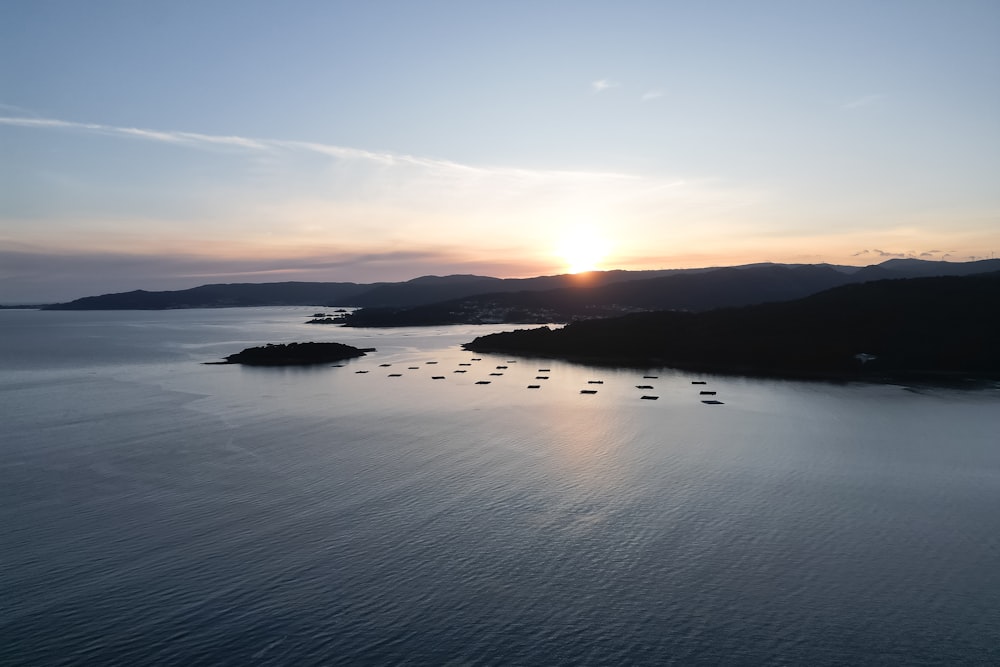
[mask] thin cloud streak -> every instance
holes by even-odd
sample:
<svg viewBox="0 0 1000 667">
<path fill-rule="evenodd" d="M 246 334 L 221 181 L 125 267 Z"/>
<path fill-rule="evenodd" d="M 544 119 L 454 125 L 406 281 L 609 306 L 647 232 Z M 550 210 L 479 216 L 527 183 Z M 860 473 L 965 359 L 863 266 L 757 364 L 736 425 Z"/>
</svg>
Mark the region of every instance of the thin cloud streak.
<svg viewBox="0 0 1000 667">
<path fill-rule="evenodd" d="M 313 153 L 343 160 L 364 160 L 387 166 L 410 165 L 419 167 L 481 175 L 498 174 L 521 178 L 539 180 L 585 175 L 589 177 L 628 179 L 635 177 L 624 174 L 608 172 L 581 172 L 565 170 L 531 170 L 501 167 L 478 167 L 445 160 L 384 152 L 378 152 L 349 147 L 305 141 L 253 138 L 230 135 L 216 135 L 179 131 L 165 131 L 43 118 L 0 116 L 0 125 L 29 128 L 73 130 L 142 139 L 157 142 L 206 148 L 210 147 L 227 146 L 257 151 L 272 151 L 281 150 Z"/>
<path fill-rule="evenodd" d="M 186 132 L 165 132 L 138 128 L 120 127 L 90 123 L 84 123 L 45 118 L 7 117 L 0 117 L 0 124 L 19 127 L 76 130 L 87 131 L 111 135 L 128 136 L 155 141 L 175 144 L 229 146 L 260 150 L 266 148 L 265 142 L 236 136 L 220 136 Z"/>
</svg>

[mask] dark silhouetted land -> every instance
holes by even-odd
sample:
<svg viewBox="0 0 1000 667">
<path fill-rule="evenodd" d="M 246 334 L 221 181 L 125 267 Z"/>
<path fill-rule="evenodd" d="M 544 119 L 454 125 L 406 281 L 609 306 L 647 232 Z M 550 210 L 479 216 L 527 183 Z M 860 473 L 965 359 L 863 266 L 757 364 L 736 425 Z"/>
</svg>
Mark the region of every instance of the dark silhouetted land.
<svg viewBox="0 0 1000 667">
<path fill-rule="evenodd" d="M 880 265 L 856 269 L 826 265 L 790 265 L 767 264 L 709 269 L 607 283 L 592 281 L 554 289 L 483 294 L 437 303 L 408 307 L 361 308 L 337 323 L 361 327 L 423 326 L 454 324 L 537 324 L 570 322 L 576 320 L 615 317 L 630 313 L 663 310 L 705 311 L 720 308 L 793 300 L 839 286 L 889 278 L 907 278 L 942 275 L 959 275 L 1000 270 L 1000 260 L 958 263 L 911 260 L 890 260 Z"/>
<path fill-rule="evenodd" d="M 649 271 L 608 271 L 518 279 L 501 279 L 476 275 L 427 276 L 403 282 L 375 284 L 299 282 L 248 284 L 217 284 L 176 291 L 135 291 L 86 297 L 66 303 L 43 306 L 55 310 L 109 310 L 206 308 L 264 306 L 351 306 L 361 308 L 345 320 L 349 326 L 404 326 L 426 324 L 493 322 L 559 322 L 582 318 L 620 315 L 627 312 L 660 309 L 700 310 L 798 298 L 838 285 L 882 279 L 945 275 L 958 275 L 1000 270 L 1000 259 L 961 263 L 917 260 L 893 260 L 862 268 L 841 266 L 760 264 L 743 266 Z"/>
<path fill-rule="evenodd" d="M 799 300 L 701 312 L 644 312 L 610 319 L 579 321 L 553 331 L 547 327 L 482 336 L 464 346 L 471 351 L 513 353 L 606 363 L 664 366 L 695 370 L 737 373 L 862 378 L 969 376 L 1000 377 L 1000 272 L 968 276 L 886 280 L 835 288 Z"/>
<path fill-rule="evenodd" d="M 366 350 L 335 342 L 307 342 L 303 343 L 273 344 L 245 349 L 238 353 L 227 356 L 224 363 L 263 366 L 299 365 L 327 363 L 365 356 Z"/>
</svg>

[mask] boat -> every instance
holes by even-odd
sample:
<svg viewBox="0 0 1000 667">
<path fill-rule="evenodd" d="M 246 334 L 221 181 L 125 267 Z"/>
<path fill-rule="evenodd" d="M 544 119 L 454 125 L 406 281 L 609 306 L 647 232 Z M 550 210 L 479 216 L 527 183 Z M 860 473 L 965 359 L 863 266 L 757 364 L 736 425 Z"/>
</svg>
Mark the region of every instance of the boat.
<svg viewBox="0 0 1000 667">
<path fill-rule="evenodd" d="M 641 395 L 641 400 L 658 400 L 658 396 L 648 395 L 643 395 L 642 397 Z"/>
<path fill-rule="evenodd" d="M 584 389 L 579 392 L 582 394 L 596 394 L 597 390 Z"/>
</svg>

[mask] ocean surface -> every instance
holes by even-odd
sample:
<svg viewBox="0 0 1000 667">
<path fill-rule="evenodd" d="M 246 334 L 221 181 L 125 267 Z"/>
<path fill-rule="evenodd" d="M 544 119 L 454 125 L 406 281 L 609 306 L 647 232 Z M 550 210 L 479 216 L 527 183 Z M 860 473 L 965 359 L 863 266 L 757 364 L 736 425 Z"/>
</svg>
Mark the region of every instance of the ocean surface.
<svg viewBox="0 0 1000 667">
<path fill-rule="evenodd" d="M 1000 388 L 959 389 L 800 382 L 697 375 L 663 369 L 612 369 L 466 352 L 459 345 L 500 326 L 367 330 L 305 324 L 314 308 L 244 308 L 155 312 L 0 311 L 0 659 L 2 665 L 1000 665 Z M 326 339 L 378 350 L 338 367 L 274 368 L 204 365 L 250 345 Z"/>
</svg>

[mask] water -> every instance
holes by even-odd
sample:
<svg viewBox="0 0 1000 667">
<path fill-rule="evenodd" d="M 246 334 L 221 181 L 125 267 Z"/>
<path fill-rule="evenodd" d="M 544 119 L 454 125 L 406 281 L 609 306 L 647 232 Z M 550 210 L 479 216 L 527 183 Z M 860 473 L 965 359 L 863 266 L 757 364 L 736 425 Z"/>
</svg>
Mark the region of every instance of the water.
<svg viewBox="0 0 1000 667">
<path fill-rule="evenodd" d="M 619 370 L 464 352 L 458 345 L 494 328 L 355 330 L 303 324 L 313 309 L 269 308 L 107 313 L 0 311 L 0 530 L 0 663 L 7 665 L 644 664 L 998 664 L 1000 650 L 1000 389 L 966 391 L 695 376 L 662 369 Z M 263 369 L 202 365 L 250 345 L 298 340 L 336 340 L 379 351 L 336 367 Z M 703 405 L 698 390 L 715 390 L 723 405 Z"/>
</svg>

